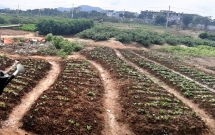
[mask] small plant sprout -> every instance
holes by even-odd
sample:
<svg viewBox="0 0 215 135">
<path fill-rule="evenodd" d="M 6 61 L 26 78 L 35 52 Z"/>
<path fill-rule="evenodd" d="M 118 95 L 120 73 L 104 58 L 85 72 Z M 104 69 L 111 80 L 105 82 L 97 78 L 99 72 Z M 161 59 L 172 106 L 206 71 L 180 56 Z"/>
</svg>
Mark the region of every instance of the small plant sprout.
<svg viewBox="0 0 215 135">
<path fill-rule="evenodd" d="M 89 92 L 88 95 L 90 96 L 94 96 L 97 95 L 93 92 Z"/>
<path fill-rule="evenodd" d="M 69 124 L 73 124 L 76 123 L 72 120 L 68 120 L 68 121 Z"/>
<path fill-rule="evenodd" d="M 81 125 L 77 122 L 76 121 L 75 126 L 79 127 L 77 126 L 79 126 Z"/>
<path fill-rule="evenodd" d="M 0 107 L 5 108 L 6 107 L 5 103 L 0 103 Z"/>
<path fill-rule="evenodd" d="M 92 126 L 87 125 L 87 129 L 88 131 L 92 130 Z"/>
</svg>

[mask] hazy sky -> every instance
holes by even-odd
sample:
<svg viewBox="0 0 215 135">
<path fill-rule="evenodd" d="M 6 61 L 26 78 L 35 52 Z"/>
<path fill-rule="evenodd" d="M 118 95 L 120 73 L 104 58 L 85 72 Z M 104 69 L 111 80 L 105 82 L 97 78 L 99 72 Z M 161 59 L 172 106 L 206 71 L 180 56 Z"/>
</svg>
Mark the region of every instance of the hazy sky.
<svg viewBox="0 0 215 135">
<path fill-rule="evenodd" d="M 171 7 L 171 11 L 174 11 L 188 13 L 194 13 L 199 14 L 205 16 L 212 16 L 212 18 L 215 18 L 215 0 L 0 0 L 0 5 L 6 7 L 8 7 L 12 9 L 17 9 L 19 4 L 20 9 L 26 9 L 43 8 L 47 8 L 68 7 L 72 7 L 72 3 L 74 6 L 85 5 L 100 7 L 104 9 L 124 10 L 124 9 L 128 11 L 140 12 L 142 10 L 152 10 L 156 11 L 163 10 L 168 10 L 168 6 L 170 5 Z"/>
</svg>

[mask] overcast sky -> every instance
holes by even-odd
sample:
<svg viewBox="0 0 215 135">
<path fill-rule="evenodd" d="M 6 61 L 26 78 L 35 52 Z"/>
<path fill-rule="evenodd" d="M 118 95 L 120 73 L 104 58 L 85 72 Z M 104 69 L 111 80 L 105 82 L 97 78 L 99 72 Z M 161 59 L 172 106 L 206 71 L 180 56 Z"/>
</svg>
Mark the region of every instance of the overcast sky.
<svg viewBox="0 0 215 135">
<path fill-rule="evenodd" d="M 173 11 L 188 13 L 194 13 L 199 14 L 205 16 L 212 16 L 212 18 L 215 18 L 215 0 L 0 0 L 0 6 L 8 7 L 9 8 L 13 9 L 17 9 L 19 4 L 20 9 L 24 9 L 24 10 L 28 9 L 41 8 L 47 8 L 68 7 L 72 7 L 73 3 L 75 7 L 81 5 L 88 5 L 93 6 L 100 7 L 104 9 L 110 9 L 122 11 L 125 9 L 126 11 L 130 11 L 139 12 L 142 10 L 152 10 L 156 11 L 163 10 L 168 10 L 169 4 L 172 12 Z"/>
</svg>

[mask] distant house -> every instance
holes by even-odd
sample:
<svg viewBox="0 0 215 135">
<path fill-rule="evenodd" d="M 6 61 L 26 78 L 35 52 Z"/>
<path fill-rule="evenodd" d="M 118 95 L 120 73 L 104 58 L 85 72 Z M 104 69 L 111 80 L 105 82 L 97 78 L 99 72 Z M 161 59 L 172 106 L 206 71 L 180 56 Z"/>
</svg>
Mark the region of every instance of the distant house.
<svg viewBox="0 0 215 135">
<path fill-rule="evenodd" d="M 215 26 L 211 25 L 210 25 L 206 27 L 208 28 L 206 29 L 213 31 L 215 30 Z"/>
<path fill-rule="evenodd" d="M 162 15 L 167 16 L 169 12 L 169 19 L 168 17 L 169 21 L 170 22 L 174 22 L 178 24 L 180 23 L 182 15 L 182 13 L 177 13 L 173 11 L 164 10 L 160 10 L 160 12 L 156 11 L 145 10 L 147 11 L 142 11 L 142 13 L 144 13 L 148 15 L 149 14 L 153 15 L 152 16 L 152 19 L 144 18 L 143 19 L 148 22 L 153 22 L 153 20 L 157 17 L 155 16 Z"/>
<path fill-rule="evenodd" d="M 172 22 L 176 22 L 178 25 L 180 23 L 183 13 L 179 13 L 172 11 L 165 10 L 161 10 L 160 13 L 163 15 L 167 16 L 169 12 L 169 17 L 168 21 Z"/>
<path fill-rule="evenodd" d="M 107 10 L 106 13 L 108 17 L 113 17 L 120 18 L 120 14 L 123 12 L 119 12 L 112 10 Z"/>
</svg>

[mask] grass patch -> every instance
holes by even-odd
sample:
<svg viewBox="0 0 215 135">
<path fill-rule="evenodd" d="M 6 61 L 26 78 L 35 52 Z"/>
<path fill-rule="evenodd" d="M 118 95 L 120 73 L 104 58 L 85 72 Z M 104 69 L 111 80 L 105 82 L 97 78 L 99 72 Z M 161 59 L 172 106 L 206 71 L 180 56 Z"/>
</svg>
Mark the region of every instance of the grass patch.
<svg viewBox="0 0 215 135">
<path fill-rule="evenodd" d="M 21 27 L 17 27 L 12 29 L 19 30 L 28 31 L 33 32 L 37 31 L 37 28 L 35 24 L 23 24 L 23 26 Z"/>
<path fill-rule="evenodd" d="M 215 57 L 215 47 L 200 45 L 201 46 L 191 47 L 187 47 L 175 46 L 171 46 L 159 49 L 159 50 L 164 51 L 176 53 L 187 55 L 202 56 L 204 56 Z"/>
</svg>

